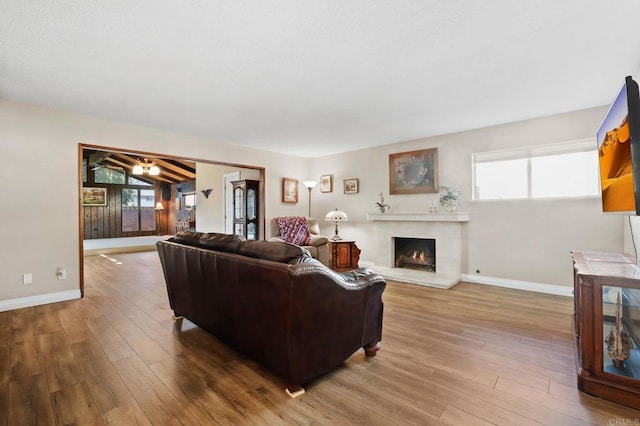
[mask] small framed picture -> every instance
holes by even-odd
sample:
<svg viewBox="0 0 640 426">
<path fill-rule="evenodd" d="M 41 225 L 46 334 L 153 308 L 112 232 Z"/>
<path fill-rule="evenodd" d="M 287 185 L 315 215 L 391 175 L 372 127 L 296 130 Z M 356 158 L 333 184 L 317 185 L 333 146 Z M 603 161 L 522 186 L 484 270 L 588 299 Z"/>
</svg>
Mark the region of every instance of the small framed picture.
<svg viewBox="0 0 640 426">
<path fill-rule="evenodd" d="M 333 191 L 332 180 L 333 182 L 333 175 L 322 175 L 320 178 L 320 192 L 325 193 L 329 193 Z"/>
<path fill-rule="evenodd" d="M 344 193 L 347 194 L 355 194 L 359 192 L 359 181 L 356 177 L 351 179 L 346 179 L 342 182 L 344 182 Z"/>
<path fill-rule="evenodd" d="M 107 206 L 107 188 L 87 187 L 82 187 L 82 206 Z"/>
<path fill-rule="evenodd" d="M 282 203 L 298 203 L 298 180 L 291 178 L 283 178 L 282 183 Z"/>
</svg>

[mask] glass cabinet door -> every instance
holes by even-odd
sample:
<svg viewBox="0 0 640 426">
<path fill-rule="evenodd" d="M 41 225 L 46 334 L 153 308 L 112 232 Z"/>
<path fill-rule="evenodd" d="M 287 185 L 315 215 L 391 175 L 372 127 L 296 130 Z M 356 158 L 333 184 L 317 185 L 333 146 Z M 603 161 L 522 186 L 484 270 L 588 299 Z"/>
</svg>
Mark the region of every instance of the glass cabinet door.
<svg viewBox="0 0 640 426">
<path fill-rule="evenodd" d="M 234 219 L 244 219 L 244 192 L 243 188 L 237 187 L 234 192 Z"/>
<path fill-rule="evenodd" d="M 247 218 L 250 220 L 254 220 L 256 217 L 256 193 L 254 189 L 250 188 L 247 192 Z"/>
<path fill-rule="evenodd" d="M 629 377 L 635 379 L 640 379 L 640 355 L 638 350 L 637 341 L 640 335 L 640 289 L 602 285 L 602 306 L 603 332 L 604 342 L 602 371 L 609 373 Z"/>
</svg>

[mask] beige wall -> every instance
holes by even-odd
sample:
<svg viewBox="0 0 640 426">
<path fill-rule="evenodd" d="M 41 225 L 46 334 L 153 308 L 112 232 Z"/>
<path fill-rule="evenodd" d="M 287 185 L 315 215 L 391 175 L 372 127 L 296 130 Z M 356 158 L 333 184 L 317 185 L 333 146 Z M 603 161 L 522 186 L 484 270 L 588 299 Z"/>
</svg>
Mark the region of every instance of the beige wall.
<svg viewBox="0 0 640 426">
<path fill-rule="evenodd" d="M 471 202 L 471 153 L 513 147 L 546 144 L 594 137 L 596 129 L 606 112 L 606 108 L 597 108 L 566 114 L 412 141 L 315 159 L 312 163 L 313 177 L 318 178 L 323 174 L 334 174 L 336 190 L 330 194 L 322 194 L 316 189 L 313 194 L 313 216 L 323 217 L 328 210 L 337 207 L 349 214 L 349 221 L 340 227 L 342 237 L 356 240 L 362 251 L 361 259 L 388 266 L 388 257 L 383 249 L 373 243 L 371 223 L 366 221 L 366 212 L 374 212 L 379 192 L 383 191 L 394 213 L 427 212 L 429 200 L 438 200 L 438 194 L 402 195 L 389 196 L 388 154 L 428 148 L 438 147 L 439 185 L 460 189 L 462 198 L 461 211 L 470 212 L 470 221 L 466 227 L 468 242 L 463 260 L 463 273 L 481 276 L 564 286 L 572 285 L 570 250 L 620 251 L 623 247 L 623 216 L 601 214 L 600 198 Z M 343 195 L 342 184 L 343 178 L 360 178 L 360 193 L 352 195 Z M 323 223 L 323 233 L 332 234 L 331 224 Z"/>
<path fill-rule="evenodd" d="M 247 179 L 260 180 L 260 171 L 255 169 L 250 169 L 225 165 L 197 162 L 196 165 L 196 194 L 197 198 L 196 219 L 196 229 L 201 232 L 225 232 L 225 206 L 224 199 L 225 195 L 223 178 L 225 174 L 235 172 L 240 172 L 240 179 Z M 208 198 L 205 198 L 201 191 L 207 189 L 213 189 Z"/>
<path fill-rule="evenodd" d="M 355 239 L 362 250 L 362 259 L 382 264 L 381 251 L 372 244 L 370 223 L 365 220 L 367 212 L 372 212 L 379 192 L 384 191 L 393 212 L 425 212 L 430 199 L 437 199 L 437 195 L 388 196 L 388 154 L 438 146 L 440 183 L 462 190 L 463 210 L 471 212 L 471 220 L 465 229 L 469 238 L 462 272 L 491 277 L 567 286 L 571 283 L 570 249 L 622 251 L 624 217 L 602 215 L 598 199 L 521 201 L 471 202 L 471 153 L 510 147 L 552 143 L 592 137 L 606 110 L 601 108 L 390 145 L 311 160 L 229 145 L 202 138 L 146 128 L 0 100 L 0 154 L 4 160 L 1 174 L 3 185 L 0 219 L 0 301 L 78 289 L 79 284 L 78 211 L 78 144 L 82 143 L 197 159 L 265 167 L 266 219 L 281 215 L 307 215 L 307 191 L 301 184 L 298 205 L 281 203 L 281 177 L 318 180 L 321 174 L 334 174 L 334 192 L 321 194 L 318 186 L 312 192 L 312 215 L 320 219 L 324 234 L 333 234 L 333 225 L 322 221 L 326 212 L 337 207 L 347 212 L 351 220 L 340 227 L 342 237 Z M 342 185 L 345 178 L 360 178 L 360 193 L 344 195 Z M 59 265 L 68 269 L 68 280 L 58 281 L 54 273 Z M 22 285 L 22 273 L 33 273 L 34 284 Z"/>
<path fill-rule="evenodd" d="M 219 143 L 207 139 L 158 130 L 0 100 L 0 154 L 4 164 L 0 170 L 3 186 L 0 205 L 0 301 L 79 289 L 79 249 L 78 144 L 82 143 L 197 159 L 266 167 L 266 216 L 306 214 L 306 201 L 293 205 L 280 203 L 281 170 L 287 170 L 287 176 L 303 176 L 309 168 L 310 160 Z M 68 270 L 67 280 L 56 280 L 56 268 L 61 266 Z M 23 273 L 33 273 L 33 284 L 22 285 Z"/>
</svg>

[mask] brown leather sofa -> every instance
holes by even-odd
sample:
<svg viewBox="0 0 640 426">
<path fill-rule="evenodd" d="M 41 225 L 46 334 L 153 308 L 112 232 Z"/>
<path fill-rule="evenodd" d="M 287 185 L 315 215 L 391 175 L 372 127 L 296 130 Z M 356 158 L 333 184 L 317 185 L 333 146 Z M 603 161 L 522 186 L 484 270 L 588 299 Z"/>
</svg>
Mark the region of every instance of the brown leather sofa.
<svg viewBox="0 0 640 426">
<path fill-rule="evenodd" d="M 301 247 L 309 251 L 312 257 L 318 260 L 326 266 L 330 266 L 331 257 L 328 243 L 329 239 L 325 236 L 320 235 L 320 228 L 317 220 L 313 218 L 307 217 L 307 219 L 310 235 L 310 240 L 308 244 Z M 269 241 L 283 241 L 276 219 L 272 218 L 270 222 L 270 236 Z"/>
<path fill-rule="evenodd" d="M 386 284 L 382 277 L 365 268 L 338 274 L 309 256 L 307 251 L 297 246 L 281 242 L 247 241 L 235 235 L 209 234 L 181 231 L 168 241 L 158 241 L 157 246 L 166 281 L 170 305 L 176 315 L 185 317 L 235 349 L 247 355 L 283 379 L 290 394 L 303 393 L 303 384 L 340 365 L 361 346 L 369 356 L 375 355 L 381 341 L 383 306 L 381 296 Z"/>
</svg>

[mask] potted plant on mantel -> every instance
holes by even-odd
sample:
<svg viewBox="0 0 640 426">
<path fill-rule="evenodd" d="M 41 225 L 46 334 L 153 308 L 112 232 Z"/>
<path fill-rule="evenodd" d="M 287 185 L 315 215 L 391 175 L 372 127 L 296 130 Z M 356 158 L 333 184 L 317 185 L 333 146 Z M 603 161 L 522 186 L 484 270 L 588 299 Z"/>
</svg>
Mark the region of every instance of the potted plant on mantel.
<svg viewBox="0 0 640 426">
<path fill-rule="evenodd" d="M 381 193 L 379 193 L 380 198 L 380 202 L 378 202 L 377 201 L 376 206 L 380 213 L 384 213 L 391 208 L 390 207 L 387 203 L 386 205 L 384 199 L 384 195 L 381 191 Z"/>
<path fill-rule="evenodd" d="M 440 195 L 440 204 L 444 207 L 447 212 L 452 212 L 456 210 L 459 205 L 459 195 L 458 191 L 449 187 L 442 187 L 442 191 Z"/>
</svg>

